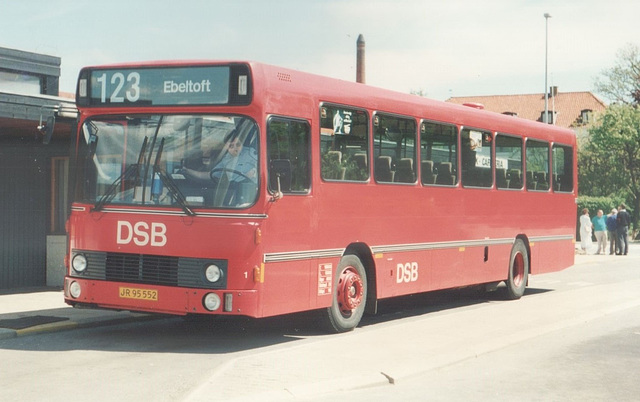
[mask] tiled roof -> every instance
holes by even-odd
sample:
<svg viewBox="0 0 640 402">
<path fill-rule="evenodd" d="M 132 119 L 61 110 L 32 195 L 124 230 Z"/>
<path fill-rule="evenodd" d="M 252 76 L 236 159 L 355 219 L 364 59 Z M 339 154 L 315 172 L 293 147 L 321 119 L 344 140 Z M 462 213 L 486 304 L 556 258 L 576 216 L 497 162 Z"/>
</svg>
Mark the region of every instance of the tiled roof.
<svg viewBox="0 0 640 402">
<path fill-rule="evenodd" d="M 515 114 L 519 117 L 540 122 L 544 111 L 544 94 L 529 94 L 527 95 L 507 95 L 485 96 L 457 97 L 450 98 L 445 102 L 460 104 L 471 103 L 482 104 L 485 110 L 493 111 L 498 113 Z M 594 113 L 602 112 L 607 105 L 590 92 L 559 92 L 555 96 L 548 97 L 548 111 L 556 110 L 556 125 L 567 128 L 577 127 L 586 124 L 582 120 L 582 110 L 590 110 Z"/>
</svg>

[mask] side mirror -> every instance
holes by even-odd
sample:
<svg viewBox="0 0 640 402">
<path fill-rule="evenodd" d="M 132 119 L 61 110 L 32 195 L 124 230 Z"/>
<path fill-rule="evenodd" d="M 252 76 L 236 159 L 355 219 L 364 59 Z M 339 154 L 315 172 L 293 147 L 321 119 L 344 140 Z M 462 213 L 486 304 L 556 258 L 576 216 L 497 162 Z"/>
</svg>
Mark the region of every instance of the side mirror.
<svg viewBox="0 0 640 402">
<path fill-rule="evenodd" d="M 41 121 L 37 128 L 43 135 L 43 144 L 48 145 L 52 137 L 55 123 L 55 117 L 53 116 L 49 116 L 44 124 L 42 124 L 42 115 L 41 117 Z"/>
<path fill-rule="evenodd" d="M 55 122 L 55 116 L 51 116 L 47 118 L 44 136 L 43 140 L 43 144 L 47 145 L 50 143 L 53 133 Z"/>
<path fill-rule="evenodd" d="M 88 137 L 86 137 L 85 136 L 88 147 L 88 152 L 90 156 L 96 155 L 95 154 L 97 148 L 98 138 L 97 134 L 98 130 L 98 129 L 93 122 L 91 122 L 88 127 L 88 133 L 89 133 Z M 145 142 L 146 144 L 146 140 L 145 138 Z"/>
<path fill-rule="evenodd" d="M 275 200 L 281 198 L 283 191 L 287 192 L 291 191 L 291 174 L 292 172 L 290 160 L 286 159 L 275 159 L 270 162 L 269 179 L 269 187 L 272 189 L 276 189 L 277 192 Z"/>
</svg>

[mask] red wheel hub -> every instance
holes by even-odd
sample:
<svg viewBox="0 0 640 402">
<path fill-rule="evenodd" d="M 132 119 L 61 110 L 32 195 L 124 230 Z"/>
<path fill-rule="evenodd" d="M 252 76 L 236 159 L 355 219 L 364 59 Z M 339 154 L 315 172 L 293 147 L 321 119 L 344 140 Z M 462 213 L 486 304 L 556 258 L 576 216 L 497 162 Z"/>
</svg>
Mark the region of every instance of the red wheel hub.
<svg viewBox="0 0 640 402">
<path fill-rule="evenodd" d="M 353 267 L 347 267 L 340 275 L 337 291 L 337 299 L 340 309 L 344 313 L 350 313 L 362 303 L 364 292 L 364 285 L 360 276 Z"/>
<path fill-rule="evenodd" d="M 513 282 L 516 287 L 520 287 L 524 279 L 524 259 L 522 254 L 518 252 L 514 259 L 512 271 Z"/>
</svg>

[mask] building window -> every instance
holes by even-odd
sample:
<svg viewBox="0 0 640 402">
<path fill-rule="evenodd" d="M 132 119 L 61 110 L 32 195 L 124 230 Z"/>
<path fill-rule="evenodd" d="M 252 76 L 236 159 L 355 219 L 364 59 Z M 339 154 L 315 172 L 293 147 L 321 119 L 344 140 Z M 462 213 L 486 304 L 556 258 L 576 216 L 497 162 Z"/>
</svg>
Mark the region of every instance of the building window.
<svg viewBox="0 0 640 402">
<path fill-rule="evenodd" d="M 6 71 L 0 71 L 0 90 L 5 91 L 22 94 L 38 95 L 42 93 L 42 79 L 38 76 L 30 75 L 22 73 Z"/>
<path fill-rule="evenodd" d="M 543 123 L 552 124 L 556 124 L 557 116 L 557 112 L 548 109 L 547 113 L 547 117 L 545 120 L 545 115 L 544 111 L 541 112 L 541 116 L 540 119 Z"/>
</svg>

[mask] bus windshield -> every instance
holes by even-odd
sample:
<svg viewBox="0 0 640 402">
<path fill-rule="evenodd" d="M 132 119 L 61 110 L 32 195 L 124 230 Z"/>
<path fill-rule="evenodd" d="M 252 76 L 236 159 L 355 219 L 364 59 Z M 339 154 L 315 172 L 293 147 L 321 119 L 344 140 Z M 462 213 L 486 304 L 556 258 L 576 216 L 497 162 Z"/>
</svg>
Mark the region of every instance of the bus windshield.
<svg viewBox="0 0 640 402">
<path fill-rule="evenodd" d="M 245 208 L 254 204 L 258 191 L 258 128 L 254 121 L 246 117 L 227 115 L 111 115 L 93 117 L 86 120 L 82 126 L 79 151 L 77 200 L 94 204 L 93 210 L 99 210 L 110 204 L 158 206 L 172 206 L 180 208 L 190 215 L 194 215 L 193 208 Z"/>
</svg>

